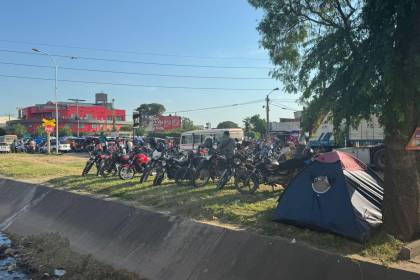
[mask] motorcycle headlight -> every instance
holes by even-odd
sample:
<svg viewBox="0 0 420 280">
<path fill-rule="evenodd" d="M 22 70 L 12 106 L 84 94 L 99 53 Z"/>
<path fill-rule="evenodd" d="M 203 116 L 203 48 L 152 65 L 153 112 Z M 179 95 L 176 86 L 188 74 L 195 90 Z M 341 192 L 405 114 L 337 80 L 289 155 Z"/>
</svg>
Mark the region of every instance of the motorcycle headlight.
<svg viewBox="0 0 420 280">
<path fill-rule="evenodd" d="M 234 164 L 236 165 L 240 165 L 241 164 L 241 160 L 239 158 L 235 158 L 234 160 Z"/>
<path fill-rule="evenodd" d="M 166 161 L 162 161 L 162 166 L 166 166 Z"/>
</svg>

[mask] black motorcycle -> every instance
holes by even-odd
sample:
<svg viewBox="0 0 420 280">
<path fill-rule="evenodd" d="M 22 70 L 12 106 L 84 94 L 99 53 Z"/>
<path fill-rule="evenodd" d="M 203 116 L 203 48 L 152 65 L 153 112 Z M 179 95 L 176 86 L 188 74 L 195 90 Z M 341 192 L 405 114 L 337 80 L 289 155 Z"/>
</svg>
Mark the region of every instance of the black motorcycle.
<svg viewBox="0 0 420 280">
<path fill-rule="evenodd" d="M 254 193 L 258 188 L 260 184 L 271 185 L 274 189 L 274 186 L 279 185 L 286 187 L 295 176 L 306 166 L 306 162 L 308 162 L 312 155 L 312 151 L 307 150 L 301 158 L 295 158 L 279 162 L 271 158 L 266 157 L 260 158 L 256 157 L 253 165 L 248 165 L 246 169 L 243 169 L 243 174 L 238 174 L 238 176 L 235 180 L 235 186 L 240 193 Z"/>
<path fill-rule="evenodd" d="M 179 159 L 173 158 L 168 162 L 168 168 L 174 169 L 175 175 L 175 181 L 177 185 L 181 185 L 187 182 L 192 183 L 194 179 L 197 169 L 203 157 L 199 155 L 192 152 L 192 151 L 188 153 L 187 158 L 183 159 Z"/>
<path fill-rule="evenodd" d="M 200 161 L 197 171 L 193 180 L 193 187 L 203 187 L 208 183 L 210 179 L 215 180 L 221 177 L 227 168 L 228 164 L 226 157 L 214 151 L 211 151 L 210 154 Z"/>
<path fill-rule="evenodd" d="M 93 152 L 89 152 L 89 158 L 82 172 L 82 176 L 86 176 L 90 171 L 95 164 L 97 171 L 96 175 L 98 175 L 100 170 L 100 162 L 102 158 L 101 155 L 101 153 L 97 151 L 91 151 Z"/>
</svg>

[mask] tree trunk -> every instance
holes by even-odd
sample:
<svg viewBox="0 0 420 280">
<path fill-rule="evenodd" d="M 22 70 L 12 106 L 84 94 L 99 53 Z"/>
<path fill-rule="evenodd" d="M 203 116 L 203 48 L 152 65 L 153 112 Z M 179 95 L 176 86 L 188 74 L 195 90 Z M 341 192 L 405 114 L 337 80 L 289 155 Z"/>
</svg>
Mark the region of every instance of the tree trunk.
<svg viewBox="0 0 420 280">
<path fill-rule="evenodd" d="M 419 62 L 420 56 L 420 6 L 414 7 L 409 3 L 395 1 L 398 12 L 397 25 L 395 36 L 395 52 L 392 62 L 393 66 L 392 81 L 389 85 L 392 91 L 386 110 L 387 114 L 385 118 L 387 159 L 385 174 L 384 219 L 384 224 L 386 231 L 403 240 L 407 241 L 420 238 L 420 151 L 406 151 L 405 147 L 409 141 L 416 127 L 420 126 L 420 66 Z"/>
<path fill-rule="evenodd" d="M 420 162 L 419 151 L 405 151 L 404 146 L 409 142 L 409 137 L 403 137 L 396 135 L 387 135 L 386 139 L 387 159 L 385 174 L 384 216 L 384 222 L 385 230 L 389 233 L 400 239 L 407 241 L 420 238 Z"/>
</svg>

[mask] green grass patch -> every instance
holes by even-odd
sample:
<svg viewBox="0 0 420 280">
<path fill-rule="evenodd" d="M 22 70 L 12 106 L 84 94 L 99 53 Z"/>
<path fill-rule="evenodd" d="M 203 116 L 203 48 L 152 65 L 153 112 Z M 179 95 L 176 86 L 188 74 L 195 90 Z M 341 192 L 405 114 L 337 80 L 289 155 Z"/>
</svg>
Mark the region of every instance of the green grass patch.
<svg viewBox="0 0 420 280">
<path fill-rule="evenodd" d="M 84 177 L 79 176 L 87 159 L 68 155 L 63 156 L 23 155 L 2 155 L 5 159 L 0 161 L 0 174 L 16 178 L 33 179 L 50 183 L 63 190 L 105 195 L 123 200 L 132 200 L 142 205 L 151 207 L 157 210 L 169 211 L 173 214 L 193 218 L 198 220 L 207 221 L 230 225 L 251 230 L 265 235 L 280 236 L 291 240 L 295 239 L 299 242 L 303 242 L 312 246 L 345 255 L 355 254 L 374 259 L 386 264 L 395 261 L 398 253 L 403 243 L 382 232 L 379 233 L 366 244 L 360 244 L 332 234 L 313 231 L 272 221 L 273 213 L 276 206 L 278 197 L 281 191 L 277 189 L 273 192 L 272 187 L 263 187 L 254 194 L 250 195 L 244 195 L 237 192 L 231 185 L 223 190 L 216 190 L 215 185 L 211 184 L 202 188 L 194 188 L 190 186 L 178 186 L 172 182 L 167 181 L 161 186 L 153 186 L 151 181 L 140 185 L 138 176 L 131 180 L 123 181 L 116 177 L 104 178 L 91 175 Z"/>
</svg>

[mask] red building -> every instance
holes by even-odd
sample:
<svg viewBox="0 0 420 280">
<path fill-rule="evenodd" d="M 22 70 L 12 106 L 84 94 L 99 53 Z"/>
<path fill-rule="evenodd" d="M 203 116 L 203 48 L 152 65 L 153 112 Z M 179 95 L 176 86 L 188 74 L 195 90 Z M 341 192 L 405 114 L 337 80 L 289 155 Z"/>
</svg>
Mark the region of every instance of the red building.
<svg viewBox="0 0 420 280">
<path fill-rule="evenodd" d="M 97 93 L 95 103 L 58 102 L 58 118 L 59 128 L 69 127 L 75 135 L 77 134 L 78 128 L 80 133 L 91 135 L 103 131 L 110 131 L 114 130 L 119 131 L 122 126 L 130 124 L 126 120 L 126 114 L 125 110 L 116 109 L 113 107 L 113 103 L 108 103 L 106 94 L 102 93 Z M 34 133 L 41 124 L 43 118 L 50 119 L 55 119 L 55 103 L 51 102 L 47 102 L 46 104 L 40 104 L 24 108 L 19 113 L 19 119 L 14 121 L 9 122 L 9 126 L 19 123 L 27 127 L 29 133 Z"/>
</svg>

